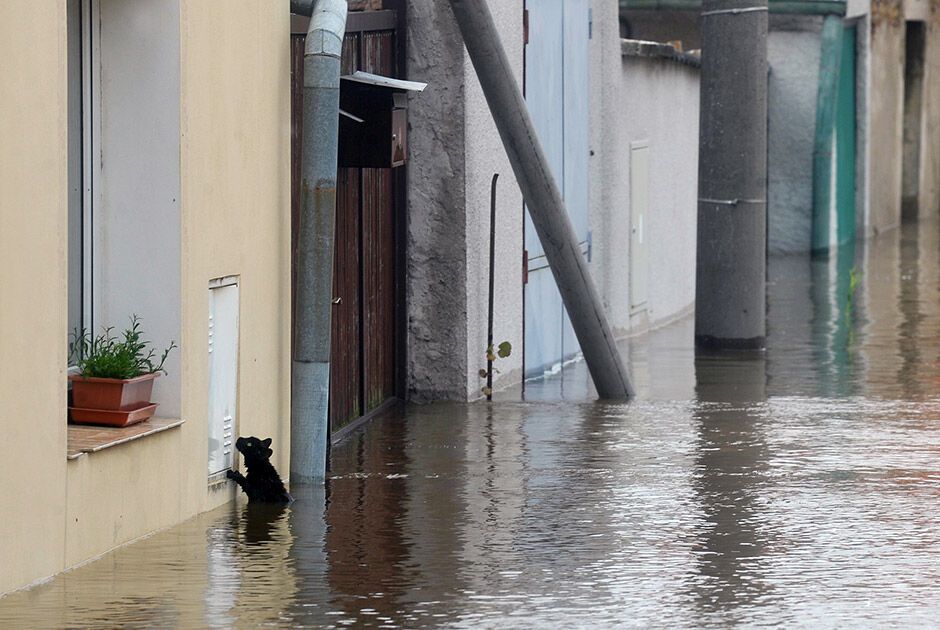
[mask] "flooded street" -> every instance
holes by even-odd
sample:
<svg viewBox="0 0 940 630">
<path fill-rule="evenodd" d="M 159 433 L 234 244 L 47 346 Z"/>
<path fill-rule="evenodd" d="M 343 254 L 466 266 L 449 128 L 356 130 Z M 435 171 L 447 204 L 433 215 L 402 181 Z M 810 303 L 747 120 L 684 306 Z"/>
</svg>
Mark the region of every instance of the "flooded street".
<svg viewBox="0 0 940 630">
<path fill-rule="evenodd" d="M 940 230 L 932 223 L 908 226 L 872 241 L 856 256 L 816 262 L 800 258 L 770 260 L 768 296 L 768 349 L 763 355 L 694 356 L 690 316 L 627 344 L 639 397 L 630 404 L 594 403 L 584 363 L 570 365 L 561 376 L 527 384 L 525 396 L 504 391 L 495 404 L 413 406 L 373 424 L 334 449 L 329 488 L 293 488 L 297 501 L 287 509 L 229 505 L 117 551 L 40 586 L 0 599 L 0 628 L 83 627 L 563 627 L 693 627 L 778 624 L 826 626 L 935 625 L 940 619 Z"/>
</svg>

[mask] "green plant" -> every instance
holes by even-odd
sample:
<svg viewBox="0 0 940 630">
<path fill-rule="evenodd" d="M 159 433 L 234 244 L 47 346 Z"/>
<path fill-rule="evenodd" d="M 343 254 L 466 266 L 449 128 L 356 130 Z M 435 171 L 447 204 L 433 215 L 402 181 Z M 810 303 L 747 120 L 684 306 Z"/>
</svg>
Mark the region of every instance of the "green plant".
<svg viewBox="0 0 940 630">
<path fill-rule="evenodd" d="M 494 373 L 499 373 L 499 370 L 491 365 L 499 358 L 506 358 L 511 355 L 512 347 L 510 341 L 504 341 L 495 348 L 491 345 L 486 349 L 485 356 L 488 362 L 489 369 L 483 369 L 479 370 L 479 374 L 480 378 L 488 378 L 491 374 L 490 370 Z M 485 386 L 480 389 L 484 395 L 491 396 L 492 390 L 489 386 Z"/>
<path fill-rule="evenodd" d="M 140 319 L 136 314 L 131 317 L 131 326 L 123 332 L 123 337 L 114 336 L 113 327 L 104 328 L 101 334 L 94 336 L 83 328 L 73 330 L 69 347 L 69 360 L 75 362 L 83 376 L 97 378 L 128 379 L 147 374 L 158 372 L 166 372 L 163 366 L 171 350 L 177 347 L 174 341 L 164 350 L 157 364 L 156 351 L 148 346 L 150 342 L 142 340 L 143 332 L 140 326 Z"/>
</svg>

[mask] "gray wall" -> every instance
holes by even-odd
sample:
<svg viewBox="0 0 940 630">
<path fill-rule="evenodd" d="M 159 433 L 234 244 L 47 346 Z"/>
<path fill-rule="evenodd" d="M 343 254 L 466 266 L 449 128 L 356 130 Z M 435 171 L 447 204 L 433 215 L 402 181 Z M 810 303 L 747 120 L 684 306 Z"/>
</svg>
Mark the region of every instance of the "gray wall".
<svg viewBox="0 0 940 630">
<path fill-rule="evenodd" d="M 613 77 L 592 90 L 591 227 L 593 235 L 592 271 L 616 335 L 622 336 L 664 323 L 690 311 L 694 300 L 697 197 L 699 100 L 699 70 L 672 60 L 620 55 L 619 31 L 605 25 L 617 24 L 607 13 L 616 10 L 616 3 L 598 0 L 594 4 L 594 30 L 592 68 L 598 68 L 598 75 Z M 631 229 L 630 144 L 637 141 L 649 141 L 649 210 L 646 228 L 648 260 L 648 294 L 646 310 L 630 316 L 630 235 Z"/>
<path fill-rule="evenodd" d="M 927 26 L 927 36 L 925 56 L 924 100 L 923 125 L 924 134 L 922 141 L 920 211 L 922 217 L 927 218 L 937 217 L 940 212 L 940 23 L 932 19 Z"/>
<path fill-rule="evenodd" d="M 494 335 L 497 341 L 509 340 L 516 349 L 512 356 L 499 362 L 500 373 L 493 385 L 501 387 L 520 380 L 522 353 L 522 200 L 448 3 L 435 0 L 416 0 L 408 5 L 408 66 L 410 79 L 429 82 L 427 90 L 411 99 L 410 106 L 407 296 L 408 304 L 408 395 L 413 401 L 478 398 L 483 383 L 476 372 L 485 366 L 490 178 L 494 172 L 500 173 L 497 215 L 499 234 L 497 242 L 496 305 Z M 490 7 L 521 85 L 522 74 L 522 0 L 491 0 Z"/>
<path fill-rule="evenodd" d="M 871 22 L 871 37 L 869 125 L 869 139 L 871 150 L 870 173 L 870 193 L 871 203 L 867 235 L 876 234 L 895 227 L 899 224 L 902 192 L 902 153 L 904 74 L 904 42 L 905 38 L 903 17 L 895 20 L 884 14 L 873 15 Z"/>
<path fill-rule="evenodd" d="M 768 102 L 768 249 L 770 253 L 807 252 L 811 245 L 813 190 L 813 159 L 815 135 L 822 18 L 814 16 L 799 17 L 771 15 L 771 31 L 768 36 L 768 61 L 770 68 Z"/>
</svg>

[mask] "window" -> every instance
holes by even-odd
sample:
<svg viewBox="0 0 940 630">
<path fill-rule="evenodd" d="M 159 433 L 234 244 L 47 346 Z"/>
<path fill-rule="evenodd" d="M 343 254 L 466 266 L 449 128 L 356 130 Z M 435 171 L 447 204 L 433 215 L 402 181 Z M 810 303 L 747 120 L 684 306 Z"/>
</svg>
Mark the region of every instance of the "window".
<svg viewBox="0 0 940 630">
<path fill-rule="evenodd" d="M 91 244 L 93 199 L 96 175 L 92 170 L 95 162 L 92 158 L 94 143 L 97 135 L 94 131 L 97 120 L 93 87 L 97 77 L 91 62 L 95 37 L 93 30 L 96 21 L 91 19 L 92 11 L 97 9 L 97 0 L 67 0 L 68 84 L 68 332 L 83 328 L 92 329 Z"/>
<path fill-rule="evenodd" d="M 68 332 L 78 327 L 95 333 L 104 325 L 124 330 L 132 314 L 139 315 L 149 340 L 159 348 L 181 339 L 180 96 L 180 0 L 118 1 L 66 0 L 68 40 Z M 176 352 L 167 360 L 168 375 L 156 381 L 153 396 L 165 418 L 180 416 L 180 353 Z"/>
</svg>

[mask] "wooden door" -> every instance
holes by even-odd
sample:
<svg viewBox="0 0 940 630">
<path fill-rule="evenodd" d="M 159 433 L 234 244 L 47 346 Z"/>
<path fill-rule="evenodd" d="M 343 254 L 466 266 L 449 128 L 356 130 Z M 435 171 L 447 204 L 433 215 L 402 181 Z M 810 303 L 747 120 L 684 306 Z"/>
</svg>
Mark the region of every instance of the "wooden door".
<svg viewBox="0 0 940 630">
<path fill-rule="evenodd" d="M 333 308 L 330 401 L 331 433 L 336 433 L 396 396 L 399 348 L 399 315 L 401 303 L 399 215 L 401 183 L 400 169 L 339 168 L 337 176 L 337 203 L 334 245 L 334 304 Z M 342 74 L 359 70 L 396 77 L 400 57 L 397 13 L 393 11 L 350 12 L 342 57 Z M 300 149 L 302 141 L 302 106 L 304 30 L 292 34 L 292 228 L 294 253 L 300 207 Z M 376 147 L 377 152 L 388 147 Z"/>
</svg>

